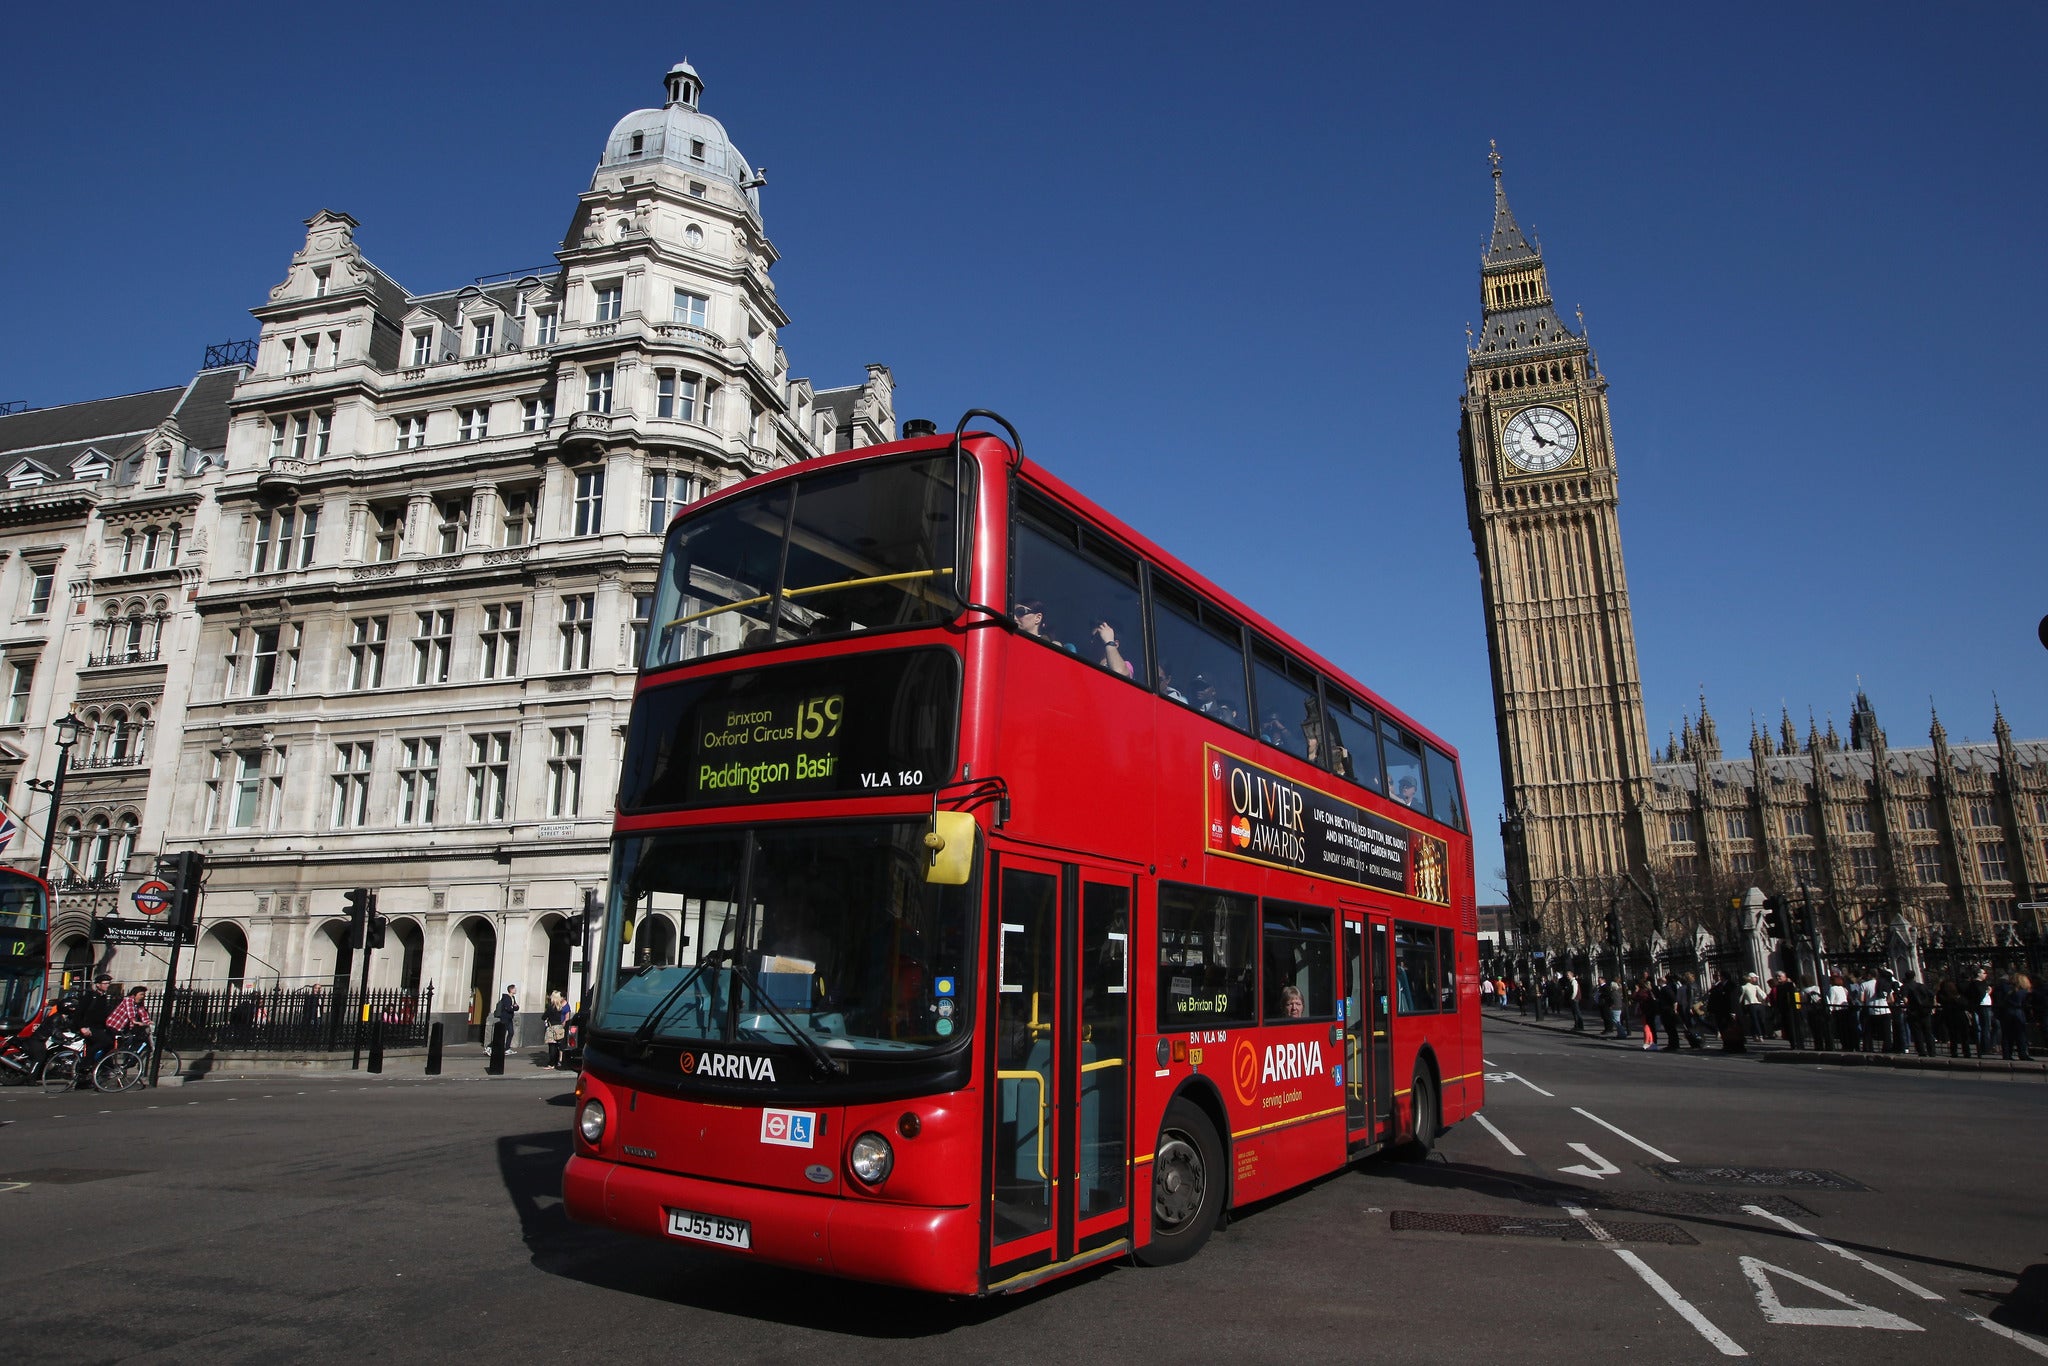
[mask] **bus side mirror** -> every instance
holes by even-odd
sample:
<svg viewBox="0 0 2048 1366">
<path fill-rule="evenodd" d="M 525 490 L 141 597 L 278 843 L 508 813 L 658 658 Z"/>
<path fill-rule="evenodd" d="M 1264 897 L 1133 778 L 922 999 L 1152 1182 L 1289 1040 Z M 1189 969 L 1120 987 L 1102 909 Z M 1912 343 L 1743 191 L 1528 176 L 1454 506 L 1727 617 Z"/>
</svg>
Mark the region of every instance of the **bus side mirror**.
<svg viewBox="0 0 2048 1366">
<path fill-rule="evenodd" d="M 924 841 L 931 854 L 931 861 L 924 878 L 928 883 L 945 886 L 964 886 L 970 877 L 974 847 L 975 823 L 971 812 L 939 811 L 934 813 L 933 828 Z"/>
</svg>

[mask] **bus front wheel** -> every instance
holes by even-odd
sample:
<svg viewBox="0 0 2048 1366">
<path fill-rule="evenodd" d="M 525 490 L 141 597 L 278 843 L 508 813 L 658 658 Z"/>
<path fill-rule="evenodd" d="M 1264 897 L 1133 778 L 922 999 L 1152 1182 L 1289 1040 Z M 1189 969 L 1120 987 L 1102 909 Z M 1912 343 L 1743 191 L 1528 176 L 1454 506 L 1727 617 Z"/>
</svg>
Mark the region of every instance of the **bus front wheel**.
<svg viewBox="0 0 2048 1366">
<path fill-rule="evenodd" d="M 1212 1123 L 1201 1109 L 1183 1097 L 1170 1103 L 1161 1126 L 1153 1162 L 1152 1205 L 1153 1240 L 1136 1254 L 1141 1263 L 1157 1266 L 1182 1262 L 1196 1253 L 1218 1223 L 1224 1198 L 1226 1173 L 1223 1147 Z"/>
</svg>

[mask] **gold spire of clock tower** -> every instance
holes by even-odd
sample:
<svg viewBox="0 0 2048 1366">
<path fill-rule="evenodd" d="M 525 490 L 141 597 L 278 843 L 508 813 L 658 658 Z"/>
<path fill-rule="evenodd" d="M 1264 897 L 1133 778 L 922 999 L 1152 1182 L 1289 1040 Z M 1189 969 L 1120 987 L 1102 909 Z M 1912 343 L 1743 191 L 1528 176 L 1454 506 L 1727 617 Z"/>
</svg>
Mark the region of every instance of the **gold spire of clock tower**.
<svg viewBox="0 0 2048 1366">
<path fill-rule="evenodd" d="M 1566 326 L 1555 312 L 1540 246 L 1523 231 L 1508 204 L 1497 146 L 1490 151 L 1494 192 L 1493 234 L 1481 263 L 1483 322 L 1470 345 L 1460 435 L 1470 525 L 1480 566 L 1506 804 L 1504 827 L 1510 893 L 1519 918 L 1537 918 L 1549 934 L 1596 942 L 1611 904 L 1639 904 L 1646 844 L 1642 825 L 1650 763 L 1618 522 L 1618 488 L 1604 379 L 1583 333 Z"/>
</svg>

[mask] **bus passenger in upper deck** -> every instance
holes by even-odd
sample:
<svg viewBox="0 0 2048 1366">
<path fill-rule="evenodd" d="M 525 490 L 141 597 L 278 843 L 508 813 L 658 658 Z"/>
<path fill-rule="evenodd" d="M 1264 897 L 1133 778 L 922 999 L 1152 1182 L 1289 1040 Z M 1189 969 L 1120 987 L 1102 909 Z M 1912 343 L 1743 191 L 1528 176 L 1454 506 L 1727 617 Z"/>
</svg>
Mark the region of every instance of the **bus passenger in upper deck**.
<svg viewBox="0 0 2048 1366">
<path fill-rule="evenodd" d="M 1293 752 L 1296 748 L 1292 731 L 1279 717 L 1277 713 L 1269 710 L 1260 730 L 1260 736 L 1266 742 L 1276 747 Z"/>
<path fill-rule="evenodd" d="M 1055 646 L 1063 646 L 1061 642 L 1049 632 L 1044 605 L 1036 600 L 1022 600 L 1014 606 L 1011 614 L 1021 633 Z"/>
<path fill-rule="evenodd" d="M 1172 670 L 1167 661 L 1161 659 L 1158 665 L 1160 692 L 1169 699 L 1185 705 L 1189 705 L 1189 698 L 1174 685 Z"/>
<path fill-rule="evenodd" d="M 1420 795 L 1415 777 L 1409 774 L 1403 774 L 1397 781 L 1393 798 L 1404 806 L 1420 810 Z"/>
<path fill-rule="evenodd" d="M 1100 620 L 1091 629 L 1091 634 L 1100 645 L 1101 655 L 1098 662 L 1101 666 L 1126 678 L 1135 677 L 1135 667 L 1121 652 L 1115 629 L 1105 620 Z"/>
<path fill-rule="evenodd" d="M 1239 726 L 1240 719 L 1237 709 L 1219 695 L 1215 684 L 1198 672 L 1194 680 L 1194 704 L 1199 711 L 1232 726 Z"/>
</svg>

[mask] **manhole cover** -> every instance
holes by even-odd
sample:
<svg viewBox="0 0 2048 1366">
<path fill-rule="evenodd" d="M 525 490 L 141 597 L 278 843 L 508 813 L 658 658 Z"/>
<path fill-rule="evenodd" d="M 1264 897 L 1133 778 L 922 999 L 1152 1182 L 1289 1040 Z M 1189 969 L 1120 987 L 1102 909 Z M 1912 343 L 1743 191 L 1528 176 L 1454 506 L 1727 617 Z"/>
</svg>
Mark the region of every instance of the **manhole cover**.
<svg viewBox="0 0 2048 1366">
<path fill-rule="evenodd" d="M 1528 1216 L 1438 1213 L 1396 1210 L 1390 1213 L 1390 1228 L 1396 1231 L 1446 1232 L 1467 1235 L 1521 1237 L 1580 1242 L 1597 1241 L 1597 1234 L 1583 1222 L 1571 1217 Z M 1611 1241 L 1695 1245 L 1697 1240 L 1676 1225 L 1600 1219 L 1595 1221 Z"/>
<path fill-rule="evenodd" d="M 1586 1202 L 1591 1207 L 1649 1214 L 1684 1215 L 1742 1214 L 1748 1205 L 1782 1217 L 1814 1217 L 1814 1211 L 1783 1195 L 1746 1193 L 1739 1195 L 1686 1191 L 1682 1192 L 1644 1192 L 1589 1195 Z"/>
<path fill-rule="evenodd" d="M 1836 1172 L 1824 1169 L 1688 1165 L 1669 1163 L 1645 1164 L 1647 1169 L 1666 1180 L 1689 1185 L 1864 1191 L 1869 1188 Z"/>
<path fill-rule="evenodd" d="M 13 1182 L 30 1184 L 75 1185 L 140 1174 L 137 1170 L 121 1169 L 64 1168 L 60 1167 L 0 1173 L 0 1182 Z"/>
</svg>

